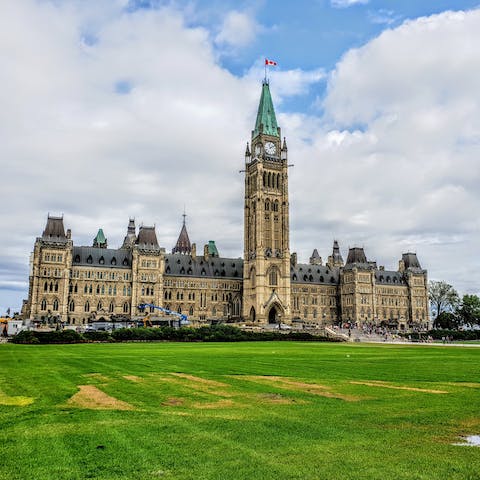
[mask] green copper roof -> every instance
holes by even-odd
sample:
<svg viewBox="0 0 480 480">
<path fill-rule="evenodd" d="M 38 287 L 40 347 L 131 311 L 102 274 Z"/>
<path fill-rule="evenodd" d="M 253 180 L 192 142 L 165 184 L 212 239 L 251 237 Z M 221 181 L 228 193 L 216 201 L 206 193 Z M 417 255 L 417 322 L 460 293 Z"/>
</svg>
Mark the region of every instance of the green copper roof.
<svg viewBox="0 0 480 480">
<path fill-rule="evenodd" d="M 208 251 L 209 255 L 216 256 L 218 257 L 219 255 L 217 248 L 215 244 L 215 241 L 209 240 L 208 245 Z"/>
<path fill-rule="evenodd" d="M 277 131 L 278 126 L 268 83 L 264 81 L 262 85 L 262 91 L 259 105 L 253 137 L 256 137 L 259 133 L 279 137 L 278 130 Z M 260 125 L 263 125 L 263 131 L 261 132 Z"/>
<path fill-rule="evenodd" d="M 102 228 L 100 228 L 94 240 L 96 243 L 100 245 L 106 243 L 106 239 Z"/>
</svg>

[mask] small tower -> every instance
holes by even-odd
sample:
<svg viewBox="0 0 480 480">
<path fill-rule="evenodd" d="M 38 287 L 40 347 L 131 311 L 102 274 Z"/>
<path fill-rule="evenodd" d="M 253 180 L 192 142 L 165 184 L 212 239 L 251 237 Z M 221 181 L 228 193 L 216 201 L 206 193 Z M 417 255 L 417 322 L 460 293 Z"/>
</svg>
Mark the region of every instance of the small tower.
<svg viewBox="0 0 480 480">
<path fill-rule="evenodd" d="M 322 259 L 319 254 L 317 249 L 314 249 L 312 255 L 309 260 L 310 265 L 322 265 Z"/>
<path fill-rule="evenodd" d="M 130 249 L 134 246 L 136 239 L 136 231 L 135 220 L 132 218 L 130 218 L 127 230 L 127 234 L 124 239 L 123 243 L 122 248 L 126 248 Z"/>
<path fill-rule="evenodd" d="M 102 228 L 100 228 L 96 236 L 93 241 L 93 247 L 100 248 L 107 248 L 107 239 L 106 239 Z"/>
<path fill-rule="evenodd" d="M 186 215 L 184 212 L 183 217 L 183 223 L 182 228 L 175 246 L 174 246 L 172 250 L 172 255 L 177 253 L 182 254 L 191 254 L 192 250 L 192 246 L 191 245 L 186 227 Z"/>
<path fill-rule="evenodd" d="M 328 257 L 327 265 L 331 268 L 336 267 L 342 267 L 344 264 L 344 262 L 339 248 L 338 241 L 334 240 L 333 246 L 332 255 Z"/>
</svg>

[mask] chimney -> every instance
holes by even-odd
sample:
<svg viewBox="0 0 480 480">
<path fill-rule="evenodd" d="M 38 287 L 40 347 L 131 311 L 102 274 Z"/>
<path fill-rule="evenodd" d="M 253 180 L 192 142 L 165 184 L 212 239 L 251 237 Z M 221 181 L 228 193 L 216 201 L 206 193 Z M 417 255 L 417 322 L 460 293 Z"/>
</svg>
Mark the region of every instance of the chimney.
<svg viewBox="0 0 480 480">
<path fill-rule="evenodd" d="M 399 265 L 398 269 L 401 273 L 405 272 L 405 263 L 403 259 L 401 260 L 399 260 Z"/>
<path fill-rule="evenodd" d="M 66 235 L 67 239 L 71 239 L 71 229 L 67 229 L 67 231 Z"/>
<path fill-rule="evenodd" d="M 191 248 L 191 256 L 193 260 L 196 260 L 196 243 L 192 243 Z"/>
<path fill-rule="evenodd" d="M 204 245 L 204 259 L 207 260 L 208 260 L 209 256 L 209 251 L 208 244 Z"/>
</svg>

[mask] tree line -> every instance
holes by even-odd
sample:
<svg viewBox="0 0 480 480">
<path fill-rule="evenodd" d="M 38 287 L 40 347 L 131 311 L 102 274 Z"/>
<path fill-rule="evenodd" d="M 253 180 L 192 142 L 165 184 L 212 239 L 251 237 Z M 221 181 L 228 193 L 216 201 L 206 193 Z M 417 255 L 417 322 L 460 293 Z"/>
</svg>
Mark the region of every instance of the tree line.
<svg viewBox="0 0 480 480">
<path fill-rule="evenodd" d="M 480 299 L 477 295 L 471 294 L 465 294 L 461 298 L 453 286 L 443 281 L 429 281 L 429 297 L 432 313 L 434 319 L 433 326 L 438 329 L 447 329 L 472 328 L 476 326 L 480 326 Z"/>
</svg>

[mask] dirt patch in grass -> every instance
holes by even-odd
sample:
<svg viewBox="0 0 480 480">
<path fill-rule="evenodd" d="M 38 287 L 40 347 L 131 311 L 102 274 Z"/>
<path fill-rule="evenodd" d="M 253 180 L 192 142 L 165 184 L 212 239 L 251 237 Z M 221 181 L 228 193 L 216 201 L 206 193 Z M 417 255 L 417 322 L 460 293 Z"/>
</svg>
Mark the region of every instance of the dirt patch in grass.
<svg viewBox="0 0 480 480">
<path fill-rule="evenodd" d="M 106 376 L 100 373 L 91 373 L 89 374 L 84 374 L 81 376 L 88 378 L 89 378 L 103 382 L 105 382 L 109 381 L 109 378 Z"/>
<path fill-rule="evenodd" d="M 185 404 L 184 399 L 175 397 L 170 397 L 172 398 L 169 398 L 165 401 L 161 403 L 161 405 L 166 406 L 181 406 Z"/>
<path fill-rule="evenodd" d="M 202 409 L 207 409 L 226 408 L 230 408 L 237 405 L 231 400 L 227 399 L 223 399 L 218 401 L 209 403 L 207 402 L 197 402 L 192 404 L 193 408 Z"/>
<path fill-rule="evenodd" d="M 280 388 L 307 393 L 320 396 L 348 401 L 358 401 L 363 400 L 366 398 L 356 396 L 343 394 L 332 391 L 332 388 L 324 385 L 318 384 L 301 382 L 287 377 L 269 376 L 237 376 L 234 378 L 240 378 L 251 381 L 273 385 Z"/>
<path fill-rule="evenodd" d="M 108 395 L 104 392 L 100 390 L 95 386 L 91 385 L 79 385 L 79 391 L 70 398 L 66 403 L 70 406 L 88 409 L 119 410 L 132 410 L 135 408 L 126 402 L 119 400 L 114 397 Z"/>
<path fill-rule="evenodd" d="M 226 390 L 232 387 L 228 384 L 191 375 L 182 373 L 172 373 L 170 374 L 177 378 L 170 378 L 170 381 L 179 385 L 187 386 L 190 389 L 217 396 L 226 397 L 230 397 L 235 396 L 235 394 Z"/>
<path fill-rule="evenodd" d="M 130 381 L 135 382 L 139 382 L 143 381 L 143 378 L 133 375 L 124 375 L 123 378 Z"/>
<path fill-rule="evenodd" d="M 20 396 L 9 396 L 0 391 L 0 405 L 7 406 L 24 406 L 29 405 L 33 403 L 34 399 L 30 397 Z"/>
<path fill-rule="evenodd" d="M 267 393 L 263 394 L 258 394 L 257 397 L 261 403 L 276 404 L 290 405 L 295 404 L 305 404 L 306 402 L 300 400 L 296 400 L 277 393 Z"/>
<path fill-rule="evenodd" d="M 171 375 L 189 380 L 193 382 L 219 388 L 227 387 L 227 388 L 231 386 L 227 384 L 222 382 L 221 382 L 203 378 L 192 375 L 181 373 L 171 373 Z"/>
<path fill-rule="evenodd" d="M 399 390 L 404 390 L 417 392 L 437 394 L 446 394 L 450 392 L 442 390 L 428 389 L 413 387 L 394 385 L 386 382 L 378 381 L 351 381 L 348 383 L 352 384 L 383 388 Z"/>
<path fill-rule="evenodd" d="M 466 382 L 448 382 L 444 384 L 446 385 L 459 387 L 474 388 L 480 388 L 480 383 Z"/>
</svg>

